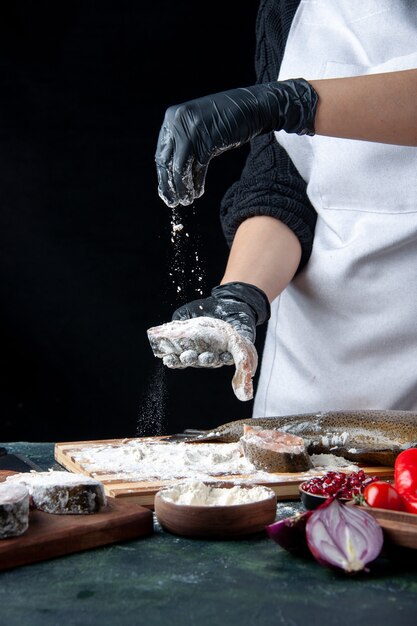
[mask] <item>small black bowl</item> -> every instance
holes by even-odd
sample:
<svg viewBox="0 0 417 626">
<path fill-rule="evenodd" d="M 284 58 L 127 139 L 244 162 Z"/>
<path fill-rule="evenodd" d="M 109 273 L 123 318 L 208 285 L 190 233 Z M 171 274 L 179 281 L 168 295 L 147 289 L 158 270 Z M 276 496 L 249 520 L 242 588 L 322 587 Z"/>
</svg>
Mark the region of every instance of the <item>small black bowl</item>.
<svg viewBox="0 0 417 626">
<path fill-rule="evenodd" d="M 330 496 L 318 495 L 312 494 L 304 490 L 304 485 L 307 483 L 303 483 L 299 485 L 299 489 L 301 500 L 306 510 L 313 510 L 325 502 Z M 351 498 L 338 498 L 342 502 L 348 502 Z"/>
</svg>

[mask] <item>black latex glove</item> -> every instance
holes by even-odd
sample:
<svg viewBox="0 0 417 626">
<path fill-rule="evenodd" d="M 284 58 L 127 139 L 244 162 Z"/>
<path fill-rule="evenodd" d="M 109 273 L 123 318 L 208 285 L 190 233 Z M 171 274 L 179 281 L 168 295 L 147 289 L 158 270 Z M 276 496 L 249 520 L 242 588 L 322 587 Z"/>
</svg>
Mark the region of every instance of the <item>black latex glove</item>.
<svg viewBox="0 0 417 626">
<path fill-rule="evenodd" d="M 245 88 L 239 88 L 207 96 L 168 108 L 161 128 L 155 157 L 158 177 L 158 191 L 160 196 L 168 206 L 188 205 L 203 194 L 207 168 L 210 160 L 221 153 L 244 144 L 256 136 L 272 131 L 284 130 L 289 133 L 314 135 L 314 122 L 318 98 L 317 94 L 311 85 L 303 79 L 298 79 L 260 84 Z"/>
<path fill-rule="evenodd" d="M 209 297 L 193 301 L 182 306 L 174 312 L 172 320 L 184 320 L 204 316 L 216 318 L 230 323 L 241 335 L 254 342 L 256 337 L 256 326 L 262 324 L 270 318 L 270 307 L 268 299 L 265 293 L 255 286 L 240 282 L 231 282 L 213 288 Z"/>
</svg>

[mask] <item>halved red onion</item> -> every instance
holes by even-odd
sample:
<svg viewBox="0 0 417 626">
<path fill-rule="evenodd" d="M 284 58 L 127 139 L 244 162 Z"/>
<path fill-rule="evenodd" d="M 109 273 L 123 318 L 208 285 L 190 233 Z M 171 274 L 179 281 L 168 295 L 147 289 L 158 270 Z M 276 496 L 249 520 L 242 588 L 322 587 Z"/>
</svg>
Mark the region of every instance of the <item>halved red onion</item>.
<svg viewBox="0 0 417 626">
<path fill-rule="evenodd" d="M 283 548 L 293 553 L 299 553 L 308 552 L 308 548 L 306 538 L 306 523 L 313 511 L 309 511 L 298 513 L 293 516 L 274 522 L 266 527 L 266 532 L 271 539 Z"/>
<path fill-rule="evenodd" d="M 332 499 L 313 511 L 306 524 L 306 537 L 308 546 L 314 557 L 325 566 L 342 569 L 346 572 L 355 572 L 367 569 L 366 565 L 376 559 L 380 553 L 383 545 L 383 532 L 379 524 L 371 514 L 361 509 L 344 504 L 336 499 Z"/>
</svg>

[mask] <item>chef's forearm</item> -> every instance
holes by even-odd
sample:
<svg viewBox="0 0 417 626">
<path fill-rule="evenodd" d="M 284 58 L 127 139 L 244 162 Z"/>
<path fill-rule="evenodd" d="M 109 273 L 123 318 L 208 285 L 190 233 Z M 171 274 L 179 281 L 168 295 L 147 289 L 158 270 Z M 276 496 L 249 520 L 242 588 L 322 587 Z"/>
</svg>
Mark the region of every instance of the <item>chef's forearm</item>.
<svg viewBox="0 0 417 626">
<path fill-rule="evenodd" d="M 353 77 L 309 81 L 318 93 L 319 101 L 315 121 L 316 134 L 344 138 L 356 139 L 409 146 L 417 146 L 417 69 Z"/>
<path fill-rule="evenodd" d="M 292 279 L 299 265 L 301 256 L 301 246 L 299 240 L 288 227 L 277 219 L 267 216 L 257 216 L 245 220 L 239 227 L 234 238 L 222 284 L 235 281 L 244 282 L 255 285 L 265 292 L 270 302 L 281 293 Z"/>
</svg>

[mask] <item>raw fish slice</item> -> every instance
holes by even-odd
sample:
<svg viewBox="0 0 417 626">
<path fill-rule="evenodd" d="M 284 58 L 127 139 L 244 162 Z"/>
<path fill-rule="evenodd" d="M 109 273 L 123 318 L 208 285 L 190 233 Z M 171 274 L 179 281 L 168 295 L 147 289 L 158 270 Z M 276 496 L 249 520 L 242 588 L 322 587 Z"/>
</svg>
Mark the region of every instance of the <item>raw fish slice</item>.
<svg viewBox="0 0 417 626">
<path fill-rule="evenodd" d="M 66 515 L 71 514 L 83 515 L 98 512 L 106 503 L 106 497 L 103 484 L 98 480 L 83 474 L 56 470 L 50 470 L 43 472 L 31 472 L 17 473 L 7 478 L 4 485 L 22 485 L 29 491 L 31 506 L 46 513 Z"/>
<path fill-rule="evenodd" d="M 253 389 L 252 378 L 256 371 L 258 360 L 256 348 L 250 341 L 241 335 L 227 322 L 214 318 L 203 316 L 187 320 L 173 321 L 148 329 L 147 334 L 153 352 L 157 357 L 162 358 L 165 365 L 171 368 L 198 367 L 214 368 L 234 362 L 236 370 L 231 383 L 235 394 L 239 400 L 246 401 L 253 398 Z"/>
<path fill-rule="evenodd" d="M 29 523 L 29 491 L 23 485 L 17 484 L 17 485 L 2 483 L 0 485 L 0 540 L 21 535 L 28 529 Z"/>
<path fill-rule="evenodd" d="M 285 432 L 274 430 L 264 430 L 260 427 L 244 425 L 243 430 L 244 433 L 240 440 L 245 457 L 253 464 L 256 469 L 263 470 L 267 472 L 302 472 L 306 471 L 312 467 L 312 462 L 306 450 L 305 442 L 301 437 Z"/>
</svg>

